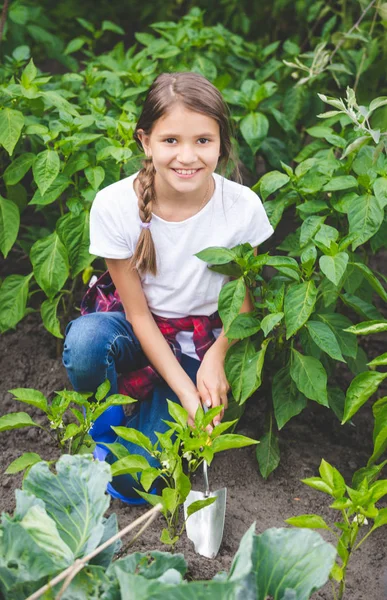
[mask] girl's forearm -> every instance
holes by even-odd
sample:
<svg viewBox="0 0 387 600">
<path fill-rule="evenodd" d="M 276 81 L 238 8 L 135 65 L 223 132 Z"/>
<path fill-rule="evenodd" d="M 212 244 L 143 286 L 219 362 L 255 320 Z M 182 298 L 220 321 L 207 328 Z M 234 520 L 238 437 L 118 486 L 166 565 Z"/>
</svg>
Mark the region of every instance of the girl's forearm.
<svg viewBox="0 0 387 600">
<path fill-rule="evenodd" d="M 178 397 L 189 392 L 196 393 L 196 387 L 179 363 L 166 340 L 160 331 L 156 323 L 151 314 L 138 316 L 132 320 L 131 324 L 134 332 L 141 345 L 143 351 L 153 366 L 170 387 L 176 393 Z"/>
</svg>

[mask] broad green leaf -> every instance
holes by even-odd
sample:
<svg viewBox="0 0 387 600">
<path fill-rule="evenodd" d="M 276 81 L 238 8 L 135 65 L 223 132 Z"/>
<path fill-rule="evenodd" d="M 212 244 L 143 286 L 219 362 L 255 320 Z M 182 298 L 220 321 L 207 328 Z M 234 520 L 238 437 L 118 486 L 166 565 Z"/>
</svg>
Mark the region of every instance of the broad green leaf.
<svg viewBox="0 0 387 600">
<path fill-rule="evenodd" d="M 13 395 L 15 399 L 19 401 L 30 405 L 40 409 L 47 414 L 48 408 L 48 403 L 46 397 L 39 391 L 34 389 L 28 388 L 15 388 L 7 391 Z"/>
<path fill-rule="evenodd" d="M 152 452 L 152 444 L 148 437 L 143 434 L 135 429 L 123 427 L 112 427 L 116 434 L 124 440 L 135 444 L 143 448 L 149 452 Z"/>
<path fill-rule="evenodd" d="M 298 331 L 305 323 L 313 312 L 317 296 L 317 292 L 314 281 L 310 279 L 310 281 L 298 284 L 295 284 L 289 287 L 285 296 L 284 306 L 285 322 L 287 332 L 286 339 L 288 339 Z"/>
<path fill-rule="evenodd" d="M 387 353 L 383 353 L 385 354 L 380 355 L 371 361 L 367 363 L 370 366 L 383 366 L 387 365 Z"/>
<path fill-rule="evenodd" d="M 128 396 L 120 394 L 112 394 L 106 398 L 105 401 L 100 404 L 93 412 L 93 419 L 94 421 L 106 411 L 109 407 L 114 406 L 122 406 L 130 404 L 137 402 L 137 399 L 132 398 Z"/>
<path fill-rule="evenodd" d="M 330 408 L 332 409 L 336 416 L 341 423 L 343 416 L 344 412 L 345 398 L 345 394 L 340 388 L 336 387 L 328 387 L 328 400 Z"/>
<path fill-rule="evenodd" d="M 172 538 L 168 529 L 164 528 L 162 531 L 160 538 L 160 541 L 165 544 L 168 545 L 172 546 L 177 542 L 179 538 L 177 535 Z M 152 583 L 150 583 L 150 587 L 152 587 Z"/>
<path fill-rule="evenodd" d="M 108 20 L 103 20 L 101 29 L 104 31 L 108 30 L 119 34 L 124 35 L 125 34 L 125 30 L 114 23 Z"/>
<path fill-rule="evenodd" d="M 383 209 L 387 204 L 387 177 L 382 177 L 384 178 L 379 178 L 374 182 L 373 187 L 374 192 L 377 199 L 380 207 Z"/>
<path fill-rule="evenodd" d="M 85 555 L 95 549 L 99 544 L 104 532 L 103 517 L 109 505 L 109 499 L 105 493 L 107 484 L 111 479 L 110 467 L 107 463 L 93 460 L 91 456 L 84 455 L 80 456 L 63 455 L 56 464 L 56 474 L 51 472 L 47 463 L 43 462 L 37 464 L 32 467 L 24 480 L 23 490 L 43 500 L 47 513 L 55 522 L 62 540 L 68 545 L 74 554 L 75 558 Z"/>
<path fill-rule="evenodd" d="M 67 45 L 63 53 L 66 55 L 76 52 L 82 48 L 87 41 L 86 38 L 82 37 L 77 37 L 73 39 L 67 44 Z"/>
<path fill-rule="evenodd" d="M 333 256 L 324 255 L 319 258 L 319 263 L 321 270 L 328 279 L 336 286 L 338 286 L 346 270 L 349 258 L 348 254 L 345 252 L 340 252 Z"/>
<path fill-rule="evenodd" d="M 377 199 L 372 194 L 364 194 L 357 199 L 356 203 L 352 203 L 349 208 L 348 214 L 349 228 L 349 233 L 356 233 L 357 236 L 355 240 L 352 244 L 352 249 L 353 251 L 358 247 L 363 244 L 376 234 L 382 224 L 384 217 L 384 212 Z"/>
<path fill-rule="evenodd" d="M 374 523 L 372 530 L 374 530 L 378 528 L 387 524 L 387 508 L 383 508 L 379 510 L 379 515 L 375 518 Z"/>
<path fill-rule="evenodd" d="M 288 421 L 293 417 L 299 414 L 307 406 L 307 400 L 303 394 L 299 392 L 290 375 L 289 367 L 287 366 L 276 372 L 273 378 L 272 389 L 272 396 L 275 419 L 279 430 L 281 430 Z"/>
<path fill-rule="evenodd" d="M 214 453 L 217 453 L 226 450 L 234 448 L 240 448 L 252 445 L 258 444 L 259 442 L 248 437 L 242 435 L 234 434 L 223 434 L 213 440 L 211 447 Z"/>
<path fill-rule="evenodd" d="M 10 463 L 6 469 L 5 474 L 15 474 L 25 470 L 35 464 L 41 461 L 42 459 L 39 454 L 33 452 L 25 453 Z"/>
<path fill-rule="evenodd" d="M 249 337 L 230 347 L 226 355 L 225 364 L 225 373 L 232 390 L 233 397 L 239 404 L 243 404 L 261 384 L 261 373 L 268 340 L 262 344 L 261 350 L 257 353 Z"/>
<path fill-rule="evenodd" d="M 228 282 L 221 290 L 219 297 L 219 312 L 226 335 L 228 329 L 233 321 L 239 313 L 245 298 L 246 292 L 246 288 L 243 277 L 236 280 Z"/>
<path fill-rule="evenodd" d="M 65 247 L 67 251 L 72 276 L 75 277 L 91 264 L 94 257 L 89 254 L 89 212 L 83 211 L 76 215 L 68 213 L 59 219 L 56 226 L 58 235 Z"/>
<path fill-rule="evenodd" d="M 311 337 L 316 344 L 320 348 L 335 360 L 346 362 L 343 357 L 337 340 L 331 328 L 323 322 L 310 320 L 305 325 Z"/>
<path fill-rule="evenodd" d="M 260 440 L 256 450 L 256 457 L 258 462 L 261 475 L 265 479 L 278 467 L 280 460 L 280 454 L 278 442 L 278 439 L 273 430 L 273 421 L 271 415 L 270 416 L 269 429 Z"/>
<path fill-rule="evenodd" d="M 194 514 L 203 508 L 212 504 L 216 501 L 216 496 L 201 500 L 199 500 L 192 503 L 187 507 L 187 516 L 186 520 L 193 514 Z"/>
<path fill-rule="evenodd" d="M 292 517 L 285 520 L 286 523 L 295 527 L 307 528 L 316 529 L 325 529 L 329 530 L 331 528 L 327 524 L 322 517 L 314 514 L 306 514 L 295 517 Z"/>
<path fill-rule="evenodd" d="M 58 305 L 62 297 L 61 295 L 60 295 L 53 299 L 48 299 L 44 301 L 41 305 L 41 315 L 43 323 L 45 327 L 51 334 L 57 338 L 61 339 L 65 336 L 61 333 L 60 323 L 59 319 L 57 315 Z"/>
<path fill-rule="evenodd" d="M 26 306 L 29 288 L 29 282 L 33 274 L 27 276 L 15 275 L 8 276 L 3 282 L 0 288 L 0 331 L 5 331 L 16 326 L 19 321 L 24 317 L 26 310 Z"/>
<path fill-rule="evenodd" d="M 95 393 L 95 399 L 99 402 L 101 402 L 107 395 L 111 388 L 111 384 L 109 380 L 109 379 L 106 378 L 98 387 Z"/>
<path fill-rule="evenodd" d="M 323 224 L 326 217 L 313 215 L 306 218 L 301 227 L 300 236 L 300 245 L 302 249 L 315 235 L 318 231 L 322 224 Z"/>
<path fill-rule="evenodd" d="M 371 320 L 373 321 L 368 321 L 364 322 L 348 327 L 345 331 L 352 333 L 356 335 L 367 335 L 380 332 L 387 331 L 387 321 Z"/>
<path fill-rule="evenodd" d="M 19 231 L 20 221 L 20 211 L 15 203 L 0 196 L 0 250 L 4 256 L 5 259 L 15 242 Z"/>
<path fill-rule="evenodd" d="M 11 156 L 16 145 L 20 137 L 24 124 L 24 117 L 21 111 L 5 108 L 0 111 L 0 143 L 6 150 L 10 156 Z"/>
<path fill-rule="evenodd" d="M 266 338 L 268 335 L 284 317 L 284 313 L 282 312 L 278 312 L 276 313 L 272 313 L 264 317 L 261 322 L 261 328 Z"/>
<path fill-rule="evenodd" d="M 383 380 L 387 377 L 387 373 L 382 373 L 371 371 L 367 371 L 356 376 L 352 381 L 348 389 L 347 389 L 344 413 L 342 424 L 348 421 L 375 392 Z"/>
<path fill-rule="evenodd" d="M 346 176 L 338 176 L 334 177 L 324 186 L 323 191 L 336 191 L 343 190 L 359 186 L 356 178 L 350 175 Z"/>
<path fill-rule="evenodd" d="M 17 184 L 21 180 L 31 167 L 35 159 L 35 154 L 26 152 L 27 153 L 22 154 L 15 159 L 11 163 L 4 172 L 4 180 L 7 186 L 12 186 Z"/>
<path fill-rule="evenodd" d="M 33 167 L 33 171 L 34 179 L 42 196 L 54 181 L 59 173 L 60 167 L 60 161 L 59 156 L 56 151 L 50 150 L 45 150 L 37 155 Z"/>
<path fill-rule="evenodd" d="M 258 319 L 251 313 L 240 313 L 233 321 L 230 326 L 226 334 L 228 339 L 244 339 L 253 335 L 261 329 L 261 325 Z"/>
<path fill-rule="evenodd" d="M 151 468 L 149 463 L 146 458 L 140 455 L 132 454 L 130 455 L 118 460 L 111 465 L 111 471 L 113 476 L 116 476 L 131 473 L 135 473 L 143 471 Z"/>
<path fill-rule="evenodd" d="M 304 479 L 300 480 L 306 485 L 312 488 L 327 494 L 332 495 L 333 495 L 333 492 L 332 487 L 325 482 L 319 477 L 313 477 Z"/>
<path fill-rule="evenodd" d="M 292 351 L 292 357 L 290 369 L 290 374 L 298 389 L 302 393 L 308 398 L 317 402 L 327 407 L 329 406 L 327 394 L 327 375 L 322 363 L 313 357 L 303 355 L 293 348 Z"/>
<path fill-rule="evenodd" d="M 272 171 L 265 174 L 260 180 L 258 185 L 259 185 L 260 194 L 263 200 L 266 200 L 267 197 L 288 183 L 290 179 L 288 175 L 285 174 L 278 171 Z"/>
<path fill-rule="evenodd" d="M 340 296 L 344 303 L 352 309 L 358 314 L 362 317 L 367 320 L 382 320 L 383 318 L 380 312 L 376 309 L 374 305 L 367 302 L 358 296 L 350 293 L 345 293 Z"/>
<path fill-rule="evenodd" d="M 33 426 L 37 425 L 26 412 L 20 412 L 18 413 L 10 413 L 0 417 L 0 432 L 10 430 Z"/>
<path fill-rule="evenodd" d="M 148 492 L 155 479 L 160 475 L 159 470 L 156 468 L 148 468 L 150 469 L 145 469 L 141 474 L 141 484 L 147 493 Z"/>
<path fill-rule="evenodd" d="M 59 198 L 66 189 L 70 186 L 72 182 L 67 176 L 63 174 L 59 174 L 55 179 L 50 185 L 43 196 L 39 189 L 36 190 L 29 204 L 30 205 L 46 206 L 52 203 Z"/>
<path fill-rule="evenodd" d="M 244 117 L 240 123 L 240 129 L 243 137 L 252 150 L 253 154 L 255 154 L 261 145 L 263 140 L 266 138 L 269 127 L 269 122 L 266 116 L 258 111 L 254 113 L 250 113 L 245 117 Z"/>
<path fill-rule="evenodd" d="M 332 492 L 335 498 L 340 498 L 345 494 L 346 490 L 346 486 L 345 481 L 343 477 L 338 470 L 331 465 L 326 461 L 322 459 L 320 464 L 319 471 L 322 480 L 332 488 Z"/>
<path fill-rule="evenodd" d="M 65 247 L 58 236 L 56 231 L 47 237 L 37 240 L 33 245 L 30 252 L 30 258 L 33 266 L 35 279 L 40 286 L 50 299 L 61 290 L 69 275 L 68 257 Z"/>
<path fill-rule="evenodd" d="M 109 443 L 100 442 L 103 446 L 107 448 L 116 458 L 120 459 L 130 455 L 129 451 L 128 450 L 123 444 L 119 443 L 115 443 L 107 444 Z"/>
<path fill-rule="evenodd" d="M 50 553 L 55 556 L 57 560 L 62 560 L 63 567 L 71 564 L 74 560 L 74 554 L 66 542 L 61 538 L 57 524 L 47 513 L 44 507 L 37 505 L 32 505 L 20 522 L 20 524 L 23 528 L 36 543 L 40 549 Z"/>
<path fill-rule="evenodd" d="M 105 178 L 105 170 L 100 166 L 95 167 L 87 167 L 85 170 L 85 174 L 87 179 L 91 186 L 94 190 L 98 190 L 101 184 Z"/>
<path fill-rule="evenodd" d="M 337 313 L 320 313 L 316 315 L 319 320 L 330 326 L 338 341 L 341 351 L 344 356 L 348 356 L 352 358 L 356 358 L 357 352 L 357 340 L 355 335 L 344 330 L 351 325 L 351 323 L 348 318 L 341 314 Z"/>
</svg>

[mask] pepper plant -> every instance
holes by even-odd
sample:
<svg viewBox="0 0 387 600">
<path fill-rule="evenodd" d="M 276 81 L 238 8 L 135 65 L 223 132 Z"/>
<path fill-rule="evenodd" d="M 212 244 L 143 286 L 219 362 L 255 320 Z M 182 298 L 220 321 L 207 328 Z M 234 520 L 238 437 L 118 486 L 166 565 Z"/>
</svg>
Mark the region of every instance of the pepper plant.
<svg viewBox="0 0 387 600">
<path fill-rule="evenodd" d="M 228 339 L 236 341 L 227 353 L 225 367 L 235 400 L 242 404 L 260 387 L 265 375 L 272 397 L 272 408 L 269 412 L 267 430 L 256 451 L 262 475 L 266 477 L 279 464 L 279 449 L 273 419 L 279 429 L 304 409 L 308 401 L 314 401 L 332 409 L 341 421 L 344 415 L 345 395 L 336 376 L 338 363 L 344 363 L 359 379 L 353 380 L 351 393 L 364 395 L 361 385 L 364 378 L 375 380 L 379 375 L 363 373 L 368 371 L 366 354 L 358 344 L 352 320 L 357 317 L 383 321 L 383 315 L 374 302 L 375 293 L 385 305 L 387 298 L 382 275 L 371 269 L 368 263 L 370 256 L 386 246 L 387 159 L 384 151 L 387 133 L 372 129 L 369 119 L 375 110 L 387 103 L 386 98 L 377 98 L 367 107 L 358 106 L 353 91 L 348 89 L 346 101 L 326 98 L 337 110 L 322 115 L 326 124 L 308 129 L 309 134 L 318 138 L 304 148 L 295 159 L 298 164 L 296 168 L 283 164 L 283 172 L 275 171 L 265 174 L 253 189 L 260 193 L 273 227 L 281 230 L 283 219 L 295 219 L 295 231 L 287 235 L 277 247 L 284 255 L 254 254 L 250 244 L 242 244 L 232 249 L 209 248 L 196 255 L 210 264 L 213 270 L 235 277 L 220 290 L 219 311 Z M 245 285 L 250 291 L 254 307 L 253 313 L 239 314 L 245 295 Z"/>
<path fill-rule="evenodd" d="M 0 417 L 0 432 L 30 427 L 36 427 L 48 433 L 53 441 L 63 454 L 77 454 L 92 453 L 95 448 L 95 444 L 89 432 L 93 422 L 112 406 L 132 404 L 137 401 L 130 397 L 119 394 L 113 394 L 106 398 L 110 388 L 110 382 L 107 380 L 97 388 L 95 393 L 64 390 L 56 392 L 51 402 L 38 390 L 27 388 L 20 388 L 9 390 L 16 400 L 39 409 L 45 416 L 47 422 L 44 426 L 33 420 L 29 414 L 24 412 L 10 413 Z M 42 460 L 38 453 L 28 452 L 15 459 L 8 467 L 6 473 L 15 473 L 28 469 L 34 464 Z"/>
<path fill-rule="evenodd" d="M 124 427 L 112 427 L 119 437 L 115 444 L 104 444 L 117 459 L 111 466 L 113 476 L 130 474 L 137 480 L 141 489 L 136 489 L 139 495 L 153 505 L 162 504 L 162 512 L 167 524 L 161 535 L 161 541 L 174 547 L 184 530 L 185 524 L 179 525 L 180 508 L 191 490 L 190 475 L 197 470 L 204 460 L 210 465 L 215 454 L 221 451 L 257 444 L 258 442 L 243 435 L 224 433 L 235 425 L 237 420 L 221 423 L 209 432 L 209 425 L 222 410 L 221 406 L 209 410 L 205 413 L 200 406 L 195 414 L 195 427 L 188 426 L 188 412 L 180 405 L 167 399 L 169 413 L 174 421 L 165 421 L 169 428 L 163 433 L 156 433 L 157 441 L 153 444 L 149 438 L 135 429 Z M 160 468 L 152 467 L 144 455 L 130 453 L 125 446 L 125 441 L 137 445 L 160 464 Z M 194 502 L 188 507 L 187 518 L 199 510 L 216 501 L 215 496 Z M 162 489 L 160 494 L 148 493 L 157 480 Z"/>
</svg>

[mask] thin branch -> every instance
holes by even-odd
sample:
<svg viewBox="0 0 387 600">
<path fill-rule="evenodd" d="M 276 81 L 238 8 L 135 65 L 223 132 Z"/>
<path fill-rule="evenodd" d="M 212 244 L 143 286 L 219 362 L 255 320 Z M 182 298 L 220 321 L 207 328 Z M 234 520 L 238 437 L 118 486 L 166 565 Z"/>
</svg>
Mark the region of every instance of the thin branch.
<svg viewBox="0 0 387 600">
<path fill-rule="evenodd" d="M 330 57 L 330 62 L 332 62 L 332 58 L 343 44 L 347 35 L 349 35 L 356 29 L 357 29 L 363 19 L 369 10 L 375 3 L 378 0 L 372 0 L 367 7 L 366 7 L 361 15 L 357 21 L 348 32 L 345 33 L 342 38 L 337 44 L 332 53 Z"/>
<path fill-rule="evenodd" d="M 69 585 L 74 576 L 93 558 L 103 550 L 124 536 L 129 532 L 145 521 L 147 521 L 146 526 L 149 526 L 157 516 L 162 508 L 162 504 L 160 502 L 122 530 L 113 536 L 86 556 L 75 563 L 27 598 L 26 600 L 36 600 L 42 596 L 47 591 L 57 584 L 66 579 L 68 581 L 67 585 Z M 63 586 L 59 594 L 62 595 L 65 590 Z M 61 596 L 57 596 L 59 599 Z"/>
</svg>

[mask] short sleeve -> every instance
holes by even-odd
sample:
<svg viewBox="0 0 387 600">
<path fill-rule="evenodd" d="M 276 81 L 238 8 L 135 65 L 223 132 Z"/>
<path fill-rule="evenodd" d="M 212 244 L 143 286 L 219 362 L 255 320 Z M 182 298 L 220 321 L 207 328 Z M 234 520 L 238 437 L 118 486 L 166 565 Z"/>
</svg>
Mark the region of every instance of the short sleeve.
<svg viewBox="0 0 387 600">
<path fill-rule="evenodd" d="M 90 253 L 104 258 L 121 259 L 129 258 L 133 255 L 133 251 L 124 235 L 118 207 L 113 198 L 100 192 L 96 196 L 90 211 L 90 242 L 89 251 Z"/>
<path fill-rule="evenodd" d="M 247 203 L 245 215 L 247 218 L 245 222 L 246 234 L 244 241 L 249 243 L 254 247 L 255 247 L 261 244 L 271 236 L 274 232 L 262 203 L 258 195 L 250 189 L 246 187 L 246 198 L 243 200 Z"/>
</svg>

